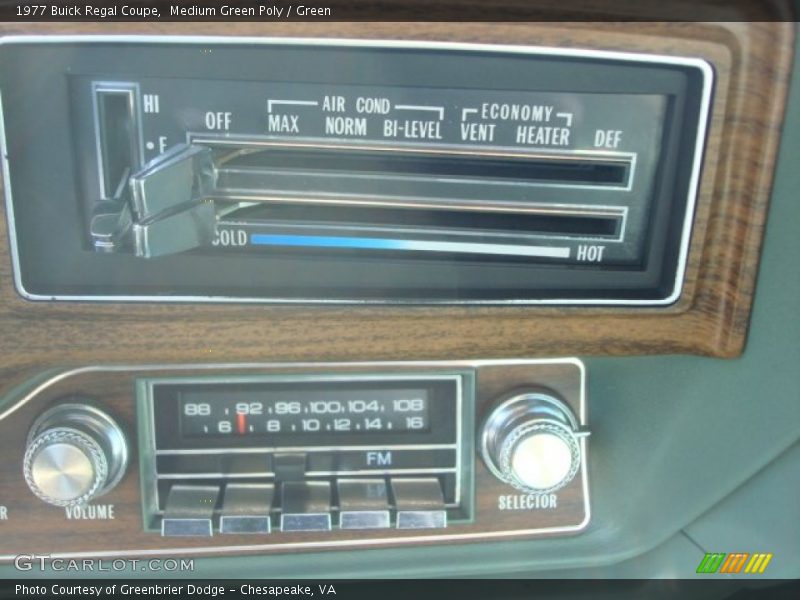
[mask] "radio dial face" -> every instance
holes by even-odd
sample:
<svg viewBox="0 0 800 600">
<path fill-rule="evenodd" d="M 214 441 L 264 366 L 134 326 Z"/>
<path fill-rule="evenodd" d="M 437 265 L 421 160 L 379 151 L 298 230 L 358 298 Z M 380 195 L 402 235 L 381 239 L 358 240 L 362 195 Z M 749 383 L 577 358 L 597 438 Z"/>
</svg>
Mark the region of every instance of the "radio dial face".
<svg viewBox="0 0 800 600">
<path fill-rule="evenodd" d="M 258 438 L 266 440 L 275 435 L 292 434 L 309 439 L 321 434 L 357 435 L 425 432 L 430 430 L 429 392 L 424 389 L 385 390 L 368 388 L 354 392 L 326 389 L 299 392 L 287 391 L 272 393 L 265 397 L 251 391 L 229 391 L 222 399 L 215 391 L 197 391 L 184 393 L 179 401 L 178 430 L 188 438 L 212 437 L 221 438 Z"/>
</svg>

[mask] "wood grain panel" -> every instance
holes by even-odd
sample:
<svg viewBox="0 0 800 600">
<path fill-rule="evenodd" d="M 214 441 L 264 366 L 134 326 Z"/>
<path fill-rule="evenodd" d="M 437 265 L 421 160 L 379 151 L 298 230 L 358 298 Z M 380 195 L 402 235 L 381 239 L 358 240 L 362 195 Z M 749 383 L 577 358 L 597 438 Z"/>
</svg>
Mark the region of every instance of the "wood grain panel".
<svg viewBox="0 0 800 600">
<path fill-rule="evenodd" d="M 791 61 L 794 30 L 792 23 L 609 23 L 252 23 L 141 23 L 1 24 L 0 34 L 180 34 L 376 38 L 519 44 L 641 52 L 705 58 L 714 65 L 717 80 L 707 148 L 683 297 L 673 306 L 662 308 L 446 307 L 300 307 L 296 306 L 45 303 L 25 301 L 14 290 L 5 222 L 0 227 L 0 382 L 7 388 L 47 366 L 132 362 L 149 363 L 236 362 L 284 360 L 384 360 L 573 355 L 627 355 L 680 352 L 734 358 L 744 347 Z"/>
<path fill-rule="evenodd" d="M 277 532 L 267 535 L 216 535 L 211 538 L 162 538 L 159 534 L 144 531 L 140 506 L 139 468 L 135 442 L 139 434 L 134 393 L 134 380 L 139 377 L 159 377 L 323 372 L 434 373 L 438 371 L 470 368 L 470 364 L 420 365 L 412 366 L 387 363 L 366 368 L 362 365 L 267 366 L 258 368 L 206 370 L 188 369 L 113 372 L 91 371 L 65 377 L 33 397 L 17 410 L 0 419 L 0 454 L 5 458 L 0 464 L 0 506 L 6 507 L 8 520 L 0 520 L 0 561 L 23 551 L 50 554 L 87 552 L 93 554 L 111 552 L 137 556 L 141 551 L 164 550 L 173 555 L 206 549 L 202 553 L 237 552 L 280 552 L 380 545 L 450 543 L 503 538 L 516 531 L 553 528 L 557 530 L 522 535 L 571 535 L 587 524 L 583 488 L 584 467 L 569 485 L 556 493 L 557 507 L 548 509 L 498 510 L 498 496 L 519 493 L 490 474 L 479 457 L 475 456 L 475 512 L 473 522 L 452 524 L 447 529 L 408 531 L 389 530 L 288 533 Z M 119 485 L 108 494 L 96 500 L 94 504 L 113 504 L 115 519 L 111 520 L 67 520 L 64 509 L 43 503 L 31 493 L 25 484 L 21 468 L 26 436 L 34 419 L 50 406 L 74 396 L 88 397 L 115 416 L 127 433 L 133 453 L 127 473 Z M 546 389 L 562 398 L 579 416 L 582 380 L 580 368 L 574 363 L 525 363 L 512 365 L 481 365 L 477 367 L 476 420 L 479 424 L 497 398 L 519 389 Z"/>
</svg>

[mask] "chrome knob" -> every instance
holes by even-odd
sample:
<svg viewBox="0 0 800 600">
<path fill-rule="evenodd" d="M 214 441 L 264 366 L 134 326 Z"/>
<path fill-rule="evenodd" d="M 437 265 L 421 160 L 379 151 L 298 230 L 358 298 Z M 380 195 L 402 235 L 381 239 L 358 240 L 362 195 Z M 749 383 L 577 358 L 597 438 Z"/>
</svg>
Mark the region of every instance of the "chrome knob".
<svg viewBox="0 0 800 600">
<path fill-rule="evenodd" d="M 552 492 L 565 486 L 576 476 L 581 464 L 581 448 L 579 438 L 587 433 L 579 431 L 579 424 L 568 406 L 556 397 L 544 392 L 528 392 L 514 395 L 498 403 L 484 424 L 481 443 L 481 450 L 486 467 L 499 479 L 525 492 L 536 493 Z"/>
<path fill-rule="evenodd" d="M 125 436 L 118 424 L 108 415 L 91 405 L 74 403 L 64 403 L 56 406 L 42 414 L 34 423 L 29 434 L 23 468 L 26 483 L 34 494 L 44 501 L 57 506 L 67 506 L 84 504 L 108 492 L 121 480 L 127 466 L 128 452 Z"/>
</svg>

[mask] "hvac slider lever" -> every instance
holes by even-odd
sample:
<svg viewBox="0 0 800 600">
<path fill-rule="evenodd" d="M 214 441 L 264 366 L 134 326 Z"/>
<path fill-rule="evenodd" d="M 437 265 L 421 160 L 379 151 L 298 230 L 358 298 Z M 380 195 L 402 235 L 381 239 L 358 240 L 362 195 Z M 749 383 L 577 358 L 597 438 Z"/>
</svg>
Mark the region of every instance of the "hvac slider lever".
<svg viewBox="0 0 800 600">
<path fill-rule="evenodd" d="M 216 227 L 216 216 L 213 203 L 208 196 L 215 186 L 216 174 L 211 149 L 205 146 L 181 144 L 173 147 L 128 176 L 129 171 L 124 174 L 112 199 L 100 204 L 92 218 L 90 232 L 95 249 L 102 251 L 116 251 L 122 246 L 130 246 L 137 257 L 150 258 L 186 251 L 208 243 L 213 239 Z"/>
<path fill-rule="evenodd" d="M 571 249 L 562 243 L 541 246 L 541 237 L 618 239 L 624 225 L 624 209 L 548 206 L 533 201 L 540 185 L 621 185 L 630 178 L 631 165 L 597 156 L 581 158 L 485 150 L 477 157 L 462 149 L 411 148 L 376 144 L 316 142 L 290 143 L 285 141 L 206 138 L 173 147 L 141 168 L 112 152 L 101 171 L 109 176 L 103 191 L 114 198 L 97 204 L 90 228 L 95 250 L 108 251 L 131 248 L 136 256 L 147 258 L 180 252 L 208 244 L 213 239 L 219 218 L 259 203 L 265 204 L 271 216 L 260 225 L 265 238 L 277 238 L 280 245 L 293 237 L 336 245 L 347 239 L 357 248 L 402 249 L 480 254 L 504 254 L 561 259 L 570 258 Z M 491 201 L 475 195 L 476 184 L 517 194 L 528 189 L 525 199 Z M 438 229 L 438 239 L 430 239 L 432 229 Z"/>
</svg>

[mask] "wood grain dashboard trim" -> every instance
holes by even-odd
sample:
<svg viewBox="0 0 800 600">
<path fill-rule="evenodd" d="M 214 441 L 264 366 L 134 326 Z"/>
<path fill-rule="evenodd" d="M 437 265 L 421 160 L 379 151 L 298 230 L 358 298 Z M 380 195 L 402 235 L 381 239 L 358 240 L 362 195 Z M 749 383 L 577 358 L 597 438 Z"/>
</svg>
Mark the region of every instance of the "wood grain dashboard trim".
<svg viewBox="0 0 800 600">
<path fill-rule="evenodd" d="M 0 224 L 0 376 L 5 385 L 19 383 L 43 366 L 139 362 L 154 363 L 233 362 L 288 360 L 393 360 L 567 355 L 622 355 L 685 353 L 725 357 L 739 356 L 744 348 L 793 51 L 794 28 L 792 23 L 573 23 L 244 23 L 96 24 L 0 24 L 1 35 L 161 34 L 365 38 L 546 46 L 660 54 L 704 59 L 714 66 L 717 82 L 683 295 L 677 303 L 665 308 L 507 307 L 306 307 L 300 306 L 50 303 L 25 301 L 14 290 L 6 227 Z"/>
</svg>

